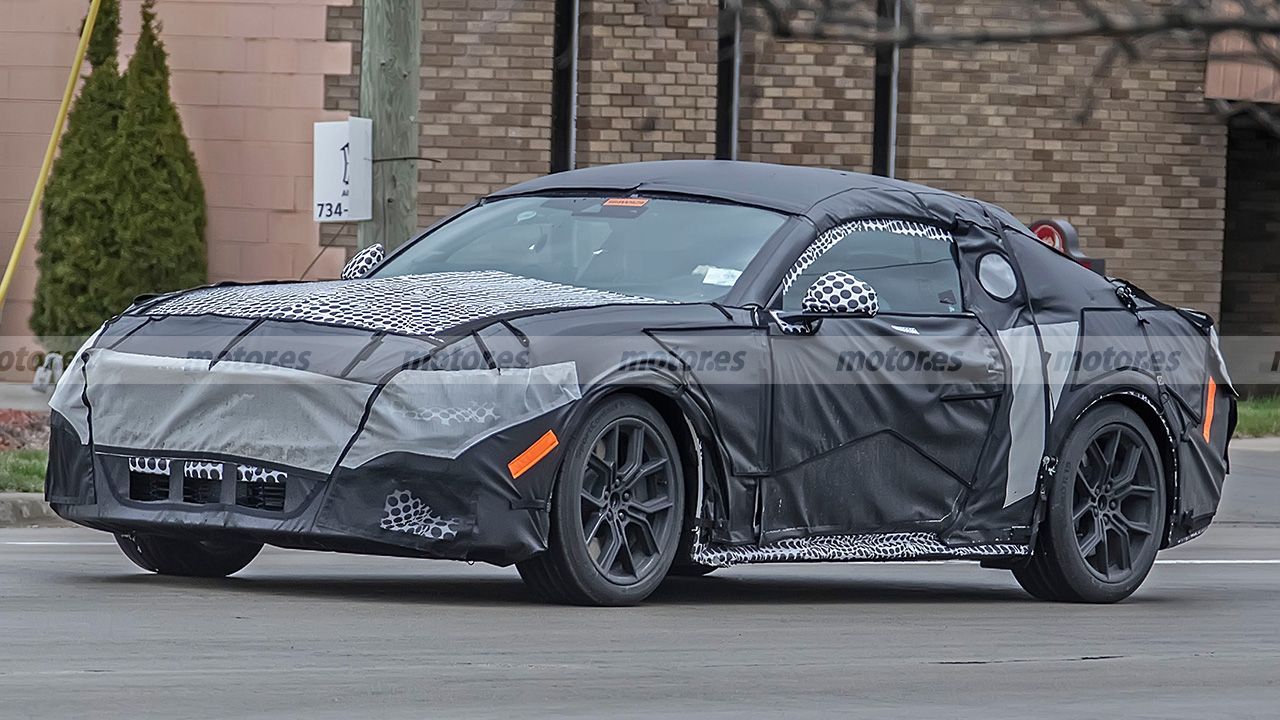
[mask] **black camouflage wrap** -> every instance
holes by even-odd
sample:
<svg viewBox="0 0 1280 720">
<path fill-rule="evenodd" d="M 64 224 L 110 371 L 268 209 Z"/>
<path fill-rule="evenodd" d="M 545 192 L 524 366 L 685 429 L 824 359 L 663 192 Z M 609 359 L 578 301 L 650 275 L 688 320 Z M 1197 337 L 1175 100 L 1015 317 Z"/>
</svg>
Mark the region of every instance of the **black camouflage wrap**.
<svg viewBox="0 0 1280 720">
<path fill-rule="evenodd" d="M 747 163 L 679 161 L 601 167 L 558 174 L 499 191 L 482 203 L 519 195 L 638 194 L 753 205 L 791 216 L 718 303 L 679 304 L 487 272 L 388 277 L 305 283 L 227 284 L 139 300 L 87 342 L 55 391 L 47 497 L 61 517 L 101 530 L 254 539 L 284 547 L 513 563 L 546 549 L 549 505 L 563 448 L 598 399 L 615 392 L 638 393 L 663 413 L 686 454 L 694 519 L 691 558 L 712 565 L 773 561 L 959 557 L 977 559 L 1030 552 L 1041 489 L 1072 422 L 1099 401 L 1124 401 L 1143 415 L 1161 442 L 1172 491 L 1167 546 L 1196 536 L 1212 518 L 1220 495 L 1236 401 L 1208 317 L 1162 304 L 1129 284 L 1100 277 L 1039 243 L 1025 226 L 995 206 L 930 188 L 852 173 Z M 782 287 L 809 255 L 856 222 L 873 228 L 900 225 L 954 244 L 964 311 L 945 314 L 868 313 L 869 301 L 853 302 L 802 333 L 778 303 Z M 1104 372 L 1054 361 L 1118 339 L 1132 351 L 1181 353 L 1177 367 L 1111 363 Z M 885 349 L 947 367 L 946 383 L 846 362 Z M 994 254 L 1012 267 L 1017 288 L 992 295 L 979 282 L 978 264 Z M 550 430 L 561 447 L 516 478 L 508 463 Z M 1210 378 L 1217 410 L 1204 432 Z"/>
</svg>

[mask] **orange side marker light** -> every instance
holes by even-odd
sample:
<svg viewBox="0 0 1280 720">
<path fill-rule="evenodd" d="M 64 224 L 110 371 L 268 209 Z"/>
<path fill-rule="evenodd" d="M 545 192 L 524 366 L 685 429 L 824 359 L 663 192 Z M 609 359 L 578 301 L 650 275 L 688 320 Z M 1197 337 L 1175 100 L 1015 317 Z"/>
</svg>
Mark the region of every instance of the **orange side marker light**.
<svg viewBox="0 0 1280 720">
<path fill-rule="evenodd" d="M 513 479 L 517 479 L 545 457 L 558 446 L 558 439 L 553 430 L 549 430 L 518 456 L 509 463 L 508 467 Z"/>
<path fill-rule="evenodd" d="M 1215 408 L 1216 393 L 1217 387 L 1214 379 L 1211 376 L 1208 381 L 1207 392 L 1207 397 L 1202 430 L 1203 437 L 1206 442 L 1209 442 L 1212 422 Z"/>
</svg>

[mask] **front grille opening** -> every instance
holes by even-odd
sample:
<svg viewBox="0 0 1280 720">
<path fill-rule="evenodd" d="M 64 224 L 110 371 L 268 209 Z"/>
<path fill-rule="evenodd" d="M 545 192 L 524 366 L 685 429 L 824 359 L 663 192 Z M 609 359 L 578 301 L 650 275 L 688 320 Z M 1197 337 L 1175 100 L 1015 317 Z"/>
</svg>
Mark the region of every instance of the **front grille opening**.
<svg viewBox="0 0 1280 720">
<path fill-rule="evenodd" d="M 237 469 L 236 502 L 238 506 L 254 509 L 278 512 L 284 511 L 286 504 L 286 492 L 288 484 L 288 476 L 286 472 L 247 465 L 238 465 Z"/>
<path fill-rule="evenodd" d="M 184 463 L 182 495 L 184 502 L 196 504 L 214 504 L 221 502 L 222 478 L 222 464 L 194 461 L 188 461 Z"/>
<path fill-rule="evenodd" d="M 129 497 L 134 500 L 149 502 L 168 500 L 170 483 L 168 475 L 161 475 L 130 471 L 129 476 Z"/>
<path fill-rule="evenodd" d="M 170 468 L 168 460 L 163 458 L 150 458 L 134 457 L 129 459 L 129 497 L 134 500 L 148 502 L 167 501 L 169 497 L 170 483 Z"/>
<path fill-rule="evenodd" d="M 286 494 L 286 485 L 282 483 L 270 483 L 238 482 L 236 504 L 243 507 L 254 509 L 279 512 L 285 510 Z"/>
</svg>

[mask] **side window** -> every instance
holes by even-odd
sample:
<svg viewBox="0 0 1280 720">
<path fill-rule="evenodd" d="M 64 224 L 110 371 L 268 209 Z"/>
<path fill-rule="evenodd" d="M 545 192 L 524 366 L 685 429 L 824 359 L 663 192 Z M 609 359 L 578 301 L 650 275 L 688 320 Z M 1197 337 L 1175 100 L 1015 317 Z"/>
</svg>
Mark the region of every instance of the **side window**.
<svg viewBox="0 0 1280 720">
<path fill-rule="evenodd" d="M 906 221 L 872 219 L 849 222 L 826 231 L 804 252 L 784 278 L 782 297 L 782 310 L 800 310 L 805 291 L 822 275 L 836 270 L 848 273 L 868 284 L 876 291 L 881 313 L 957 313 L 962 311 L 962 300 L 953 240 L 949 232 L 925 224 Z"/>
</svg>

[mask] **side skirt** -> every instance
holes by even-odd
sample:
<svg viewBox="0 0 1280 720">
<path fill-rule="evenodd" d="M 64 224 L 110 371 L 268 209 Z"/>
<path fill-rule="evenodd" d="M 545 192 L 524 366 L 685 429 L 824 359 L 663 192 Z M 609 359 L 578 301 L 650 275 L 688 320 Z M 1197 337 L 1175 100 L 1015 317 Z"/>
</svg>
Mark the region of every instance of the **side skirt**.
<svg viewBox="0 0 1280 720">
<path fill-rule="evenodd" d="M 928 533 L 886 533 L 837 536 L 819 536 L 783 540 L 769 545 L 732 547 L 695 545 L 691 556 L 695 562 L 714 567 L 727 567 L 740 564 L 778 562 L 824 561 L 831 562 L 939 559 L 958 559 L 981 560 L 985 558 L 1030 555 L 1030 546 L 1002 544 L 960 547 L 947 547 L 936 535 Z"/>
</svg>

